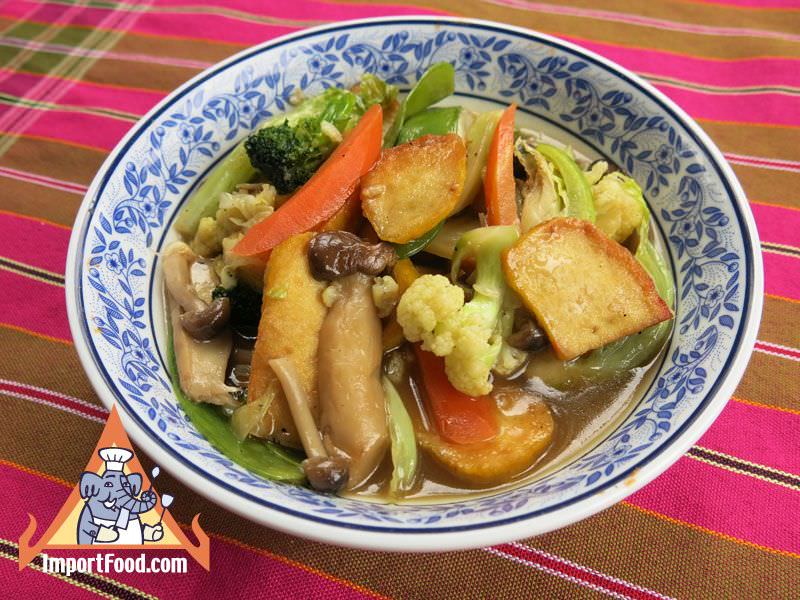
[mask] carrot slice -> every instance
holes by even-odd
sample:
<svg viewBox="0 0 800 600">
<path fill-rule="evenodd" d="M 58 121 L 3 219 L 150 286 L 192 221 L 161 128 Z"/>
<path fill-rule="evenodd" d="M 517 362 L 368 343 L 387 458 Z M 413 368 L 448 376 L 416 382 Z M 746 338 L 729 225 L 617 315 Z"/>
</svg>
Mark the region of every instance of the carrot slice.
<svg viewBox="0 0 800 600">
<path fill-rule="evenodd" d="M 233 249 L 234 253 L 243 256 L 263 256 L 280 243 L 295 234 L 313 230 L 334 215 L 354 192 L 360 179 L 374 164 L 379 158 L 382 144 L 382 109 L 378 104 L 372 106 L 307 183 L 305 184 L 274 213 L 252 227 Z"/>
<path fill-rule="evenodd" d="M 487 221 L 489 225 L 513 225 L 517 223 L 518 219 L 515 194 L 515 184 L 513 170 L 514 148 L 514 124 L 516 105 L 512 104 L 504 112 L 499 121 L 494 133 L 489 150 L 486 173 L 484 181 L 484 191 L 487 213 Z"/>
<path fill-rule="evenodd" d="M 491 396 L 472 397 L 461 392 L 452 386 L 445 372 L 444 359 L 421 349 L 420 345 L 415 345 L 415 351 L 425 387 L 428 407 L 431 412 L 438 433 L 446 441 L 457 444 L 468 444 L 489 441 L 498 435 L 497 406 Z"/>
</svg>

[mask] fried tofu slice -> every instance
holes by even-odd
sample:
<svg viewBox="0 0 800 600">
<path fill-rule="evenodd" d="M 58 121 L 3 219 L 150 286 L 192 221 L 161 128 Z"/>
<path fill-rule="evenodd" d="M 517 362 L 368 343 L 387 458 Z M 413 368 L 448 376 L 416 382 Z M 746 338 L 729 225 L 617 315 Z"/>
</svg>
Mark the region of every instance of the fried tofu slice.
<svg viewBox="0 0 800 600">
<path fill-rule="evenodd" d="M 427 135 L 384 151 L 378 163 L 362 178 L 361 189 L 362 211 L 382 240 L 403 244 L 418 238 L 432 229 L 450 214 L 459 201 L 466 174 L 466 147 L 461 137 L 455 134 L 442 135 Z"/>
<path fill-rule="evenodd" d="M 556 356 L 562 360 L 569 360 L 587 352 L 671 318 L 673 313 L 659 295 L 650 276 L 629 251 L 609 238 L 589 222 L 570 218 L 556 218 L 543 223 L 529 231 L 504 253 L 503 262 L 506 279 L 547 333 Z"/>
<path fill-rule="evenodd" d="M 518 390 L 505 390 L 498 388 L 492 395 L 498 406 L 498 418 L 499 432 L 493 439 L 473 444 L 457 444 L 446 442 L 433 431 L 418 431 L 417 436 L 421 447 L 438 463 L 462 482 L 473 486 L 494 484 L 504 482 L 528 469 L 550 446 L 555 426 L 550 410 L 542 400 L 531 396 L 522 399 Z"/>
<path fill-rule="evenodd" d="M 301 444 L 284 394 L 276 376 L 267 363 L 271 358 L 289 357 L 296 367 L 300 382 L 308 398 L 312 416 L 319 422 L 319 401 L 317 383 L 317 358 L 320 332 L 327 310 L 321 299 L 325 284 L 314 279 L 310 271 L 307 255 L 308 245 L 313 233 L 293 235 L 273 249 L 265 271 L 262 313 L 252 360 L 248 397 L 249 402 L 260 400 L 265 394 L 274 392 L 274 397 L 256 434 L 286 446 L 300 448 Z"/>
</svg>

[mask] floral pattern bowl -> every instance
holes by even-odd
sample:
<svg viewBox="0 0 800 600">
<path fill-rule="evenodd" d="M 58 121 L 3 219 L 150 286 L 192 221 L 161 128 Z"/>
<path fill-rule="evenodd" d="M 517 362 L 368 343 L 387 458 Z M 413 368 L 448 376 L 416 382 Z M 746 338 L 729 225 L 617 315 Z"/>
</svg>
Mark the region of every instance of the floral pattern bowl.
<svg viewBox="0 0 800 600">
<path fill-rule="evenodd" d="M 85 197 L 71 240 L 67 270 L 67 297 L 71 328 L 81 360 L 104 404 L 118 406 L 129 434 L 151 457 L 201 494 L 263 525 L 330 543 L 385 550 L 437 550 L 476 547 L 542 533 L 586 517 L 626 497 L 662 472 L 695 442 L 717 416 L 737 384 L 752 351 L 761 311 L 763 278 L 757 233 L 743 191 L 721 154 L 696 123 L 659 92 L 623 68 L 571 44 L 527 30 L 481 21 L 426 17 L 355 21 L 307 30 L 249 49 L 196 76 L 155 107 L 130 131 L 106 160 Z M 431 63 L 446 60 L 455 65 L 458 97 L 465 103 L 493 106 L 517 102 L 522 120 L 594 157 L 604 156 L 623 166 L 643 187 L 677 281 L 676 325 L 665 359 L 654 382 L 630 415 L 610 434 L 562 469 L 517 489 L 481 498 L 431 505 L 385 505 L 318 494 L 308 489 L 268 481 L 246 471 L 215 450 L 188 421 L 173 395 L 165 363 L 165 323 L 159 278 L 158 252 L 170 238 L 170 227 L 178 208 L 218 160 L 265 117 L 286 109 L 289 97 L 298 89 L 312 95 L 329 86 L 349 85 L 368 70 L 407 90 Z"/>
</svg>

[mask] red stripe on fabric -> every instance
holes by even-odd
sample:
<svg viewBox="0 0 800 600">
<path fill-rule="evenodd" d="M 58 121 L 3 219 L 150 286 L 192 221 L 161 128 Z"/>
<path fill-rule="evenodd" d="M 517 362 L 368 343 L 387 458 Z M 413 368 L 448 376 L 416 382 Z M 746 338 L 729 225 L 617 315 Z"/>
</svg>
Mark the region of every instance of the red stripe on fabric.
<svg viewBox="0 0 800 600">
<path fill-rule="evenodd" d="M 627 501 L 636 506 L 727 535 L 774 549 L 796 553 L 800 552 L 800 536 L 798 532 L 797 516 L 800 512 L 800 494 L 784 487 L 683 457 L 668 470 L 641 490 L 629 497 Z"/>
<path fill-rule="evenodd" d="M 768 205 L 750 202 L 750 206 L 755 218 L 761 241 L 787 245 L 800 246 L 800 211 L 775 205 Z"/>
<path fill-rule="evenodd" d="M 797 349 L 785 346 L 758 341 L 754 345 L 755 350 L 793 360 L 800 360 L 800 353 Z"/>
<path fill-rule="evenodd" d="M 207 572 L 188 557 L 189 570 L 186 575 L 158 576 L 142 574 L 113 574 L 112 579 L 159 597 L 190 600 L 199 597 L 262 597 L 267 589 L 270 598 L 285 599 L 301 597 L 351 600 L 378 596 L 366 590 L 355 589 L 354 584 L 305 569 L 298 565 L 224 541 L 212 534 L 211 551 L 211 570 Z M 39 530 L 45 529 L 68 496 L 69 490 L 60 484 L 4 464 L 0 464 L 0 503 L 6 510 L 6 518 L 0 520 L 0 537 L 15 540 L 28 524 L 27 513 L 35 514 L 39 523 Z M 138 551 L 120 551 L 120 555 L 135 555 Z M 87 451 L 91 451 L 92 444 L 86 442 Z M 168 555 L 187 556 L 184 552 Z M 166 551 L 159 551 L 157 556 L 166 555 Z M 182 502 L 179 496 L 174 502 Z"/>
<path fill-rule="evenodd" d="M 762 253 L 765 275 L 765 291 L 770 294 L 791 298 L 796 300 L 800 299 L 800 262 L 799 258 L 768 252 Z"/>
<path fill-rule="evenodd" d="M 4 91 L 15 96 L 35 100 L 41 100 L 41 98 L 31 96 L 30 91 L 41 82 L 47 80 L 57 85 L 71 84 L 71 86 L 61 98 L 59 102 L 63 104 L 84 107 L 103 108 L 131 113 L 137 115 L 143 115 L 159 101 L 164 97 L 163 93 L 132 88 L 113 87 L 82 82 L 44 75 L 9 71 L 4 69 L 0 69 L 0 74 L 11 74 L 3 83 Z"/>
<path fill-rule="evenodd" d="M 730 59 L 712 59 L 639 47 L 602 43 L 589 39 L 572 36 L 567 32 L 562 32 L 557 35 L 589 49 L 634 71 L 663 76 L 703 84 L 725 87 L 766 86 L 766 85 L 800 87 L 800 62 L 796 59 L 774 57 L 764 58 Z"/>
<path fill-rule="evenodd" d="M 37 137 L 43 137 L 68 143 L 110 151 L 133 125 L 133 123 L 95 115 L 58 110 L 45 110 L 31 109 L 18 106 L 0 106 L 0 119 L 13 110 L 18 112 L 35 111 L 37 118 L 21 130 L 19 126 L 11 125 L 3 133 L 16 134 Z"/>
<path fill-rule="evenodd" d="M 63 288 L 0 269 L 0 288 L 3 292 L 0 296 L 0 322 L 65 341 L 72 340 L 66 312 Z"/>
<path fill-rule="evenodd" d="M 90 418 L 97 418 L 104 422 L 109 412 L 104 408 L 70 396 L 35 386 L 7 380 L 0 379 L 0 392 L 4 392 L 16 396 L 25 396 L 51 404 L 70 412 L 77 412 Z"/>
<path fill-rule="evenodd" d="M 64 273 L 67 250 L 71 230 L 61 227 L 57 227 L 50 223 L 39 221 L 10 213 L 0 211 L 0 256 L 60 274 Z"/>
<path fill-rule="evenodd" d="M 563 574 L 571 579 L 588 584 L 593 588 L 619 595 L 624 598 L 632 598 L 646 600 L 662 600 L 665 596 L 604 574 L 597 571 L 585 568 L 550 554 L 519 544 L 501 544 L 491 547 L 491 549 L 511 557 L 543 567 L 550 571 Z"/>
<path fill-rule="evenodd" d="M 720 415 L 699 441 L 698 445 L 746 460 L 791 473 L 800 474 L 800 452 L 796 449 L 799 443 L 798 432 L 800 432 L 800 414 L 795 414 L 763 408 L 740 402 L 729 402 Z"/>
<path fill-rule="evenodd" d="M 705 92 L 678 87 L 667 84 L 656 83 L 655 86 L 662 91 L 695 118 L 720 121 L 735 121 L 744 123 L 795 126 L 800 125 L 800 96 L 789 96 L 782 94 L 770 93 L 748 94 L 710 94 Z M 759 110 L 752 110 L 755 105 Z"/>
</svg>

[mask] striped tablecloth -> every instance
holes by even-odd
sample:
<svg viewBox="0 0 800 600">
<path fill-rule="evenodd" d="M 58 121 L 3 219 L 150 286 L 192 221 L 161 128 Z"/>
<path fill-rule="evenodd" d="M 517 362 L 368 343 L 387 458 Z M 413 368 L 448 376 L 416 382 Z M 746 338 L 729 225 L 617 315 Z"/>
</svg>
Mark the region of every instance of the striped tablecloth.
<svg viewBox="0 0 800 600">
<path fill-rule="evenodd" d="M 525 0 L 407 0 L 409 5 L 372 1 L 265 0 L 5 0 L 0 7 L 0 457 L 0 597 L 68 598 L 99 594 L 110 597 L 429 598 L 572 598 L 610 595 L 619 598 L 800 598 L 800 201 L 800 3 L 795 0 L 651 0 L 643 4 L 612 0 L 529 1 Z M 176 517 L 184 524 L 198 511 L 213 541 L 211 574 L 192 564 L 187 575 L 75 576 L 61 579 L 33 568 L 17 573 L 16 542 L 31 511 L 45 521 L 57 512 L 94 447 L 106 414 L 83 373 L 70 338 L 64 302 L 64 264 L 71 226 L 83 194 L 105 156 L 134 122 L 163 96 L 202 69 L 247 46 L 310 25 L 359 17 L 413 13 L 447 13 L 504 21 L 561 36 L 596 51 L 646 77 L 695 117 L 722 149 L 746 189 L 760 232 L 766 273 L 765 311 L 755 353 L 742 383 L 715 424 L 689 453 L 649 486 L 601 514 L 548 535 L 475 551 L 429 555 L 378 554 L 317 544 L 259 527 L 214 505 L 163 474 L 159 486 L 177 491 Z"/>
</svg>

